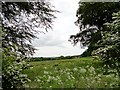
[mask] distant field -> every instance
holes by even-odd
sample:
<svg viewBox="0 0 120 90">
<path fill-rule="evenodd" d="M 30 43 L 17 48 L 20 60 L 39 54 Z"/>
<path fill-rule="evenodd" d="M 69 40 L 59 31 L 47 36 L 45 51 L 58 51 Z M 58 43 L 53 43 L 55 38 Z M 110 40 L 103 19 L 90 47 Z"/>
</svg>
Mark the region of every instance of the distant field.
<svg viewBox="0 0 120 90">
<path fill-rule="evenodd" d="M 118 77 L 114 76 L 114 74 L 105 75 L 103 74 L 104 72 L 103 65 L 101 61 L 96 60 L 91 57 L 87 57 L 85 58 L 67 59 L 62 60 L 46 61 L 30 62 L 31 67 L 25 72 L 31 80 L 31 82 L 25 85 L 25 87 L 36 88 L 108 88 L 117 87 L 118 81 L 119 81 Z"/>
</svg>

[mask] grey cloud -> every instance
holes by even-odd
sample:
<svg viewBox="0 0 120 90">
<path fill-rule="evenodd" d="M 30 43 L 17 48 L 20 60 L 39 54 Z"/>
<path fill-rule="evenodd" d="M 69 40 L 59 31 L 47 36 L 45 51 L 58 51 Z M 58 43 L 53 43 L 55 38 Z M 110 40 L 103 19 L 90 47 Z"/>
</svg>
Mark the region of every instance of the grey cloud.
<svg viewBox="0 0 120 90">
<path fill-rule="evenodd" d="M 37 39 L 32 42 L 34 47 L 38 47 L 51 46 L 55 46 L 62 47 L 64 42 L 63 40 L 60 40 L 60 38 L 54 36 L 48 35 L 47 35 L 43 37 L 41 36 L 39 36 L 39 39 Z"/>
</svg>

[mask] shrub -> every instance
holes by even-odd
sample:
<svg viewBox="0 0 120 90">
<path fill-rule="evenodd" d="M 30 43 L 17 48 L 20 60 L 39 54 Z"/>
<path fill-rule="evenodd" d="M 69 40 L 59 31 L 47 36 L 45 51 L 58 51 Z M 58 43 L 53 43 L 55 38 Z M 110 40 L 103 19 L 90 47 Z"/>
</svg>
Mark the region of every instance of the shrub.
<svg viewBox="0 0 120 90">
<path fill-rule="evenodd" d="M 12 88 L 16 89 L 19 88 L 23 88 L 24 84 L 29 81 L 30 81 L 27 77 L 27 75 L 22 72 L 27 68 L 29 64 L 28 65 L 26 61 L 19 58 L 20 59 L 16 59 L 14 54 L 9 55 L 11 56 L 6 56 L 3 52 L 3 56 L 2 54 L 3 58 L 2 57 L 3 62 L 3 68 L 2 77 L 2 81 L 3 87 L 2 88 L 6 90 L 7 89 Z"/>
<path fill-rule="evenodd" d="M 112 72 L 119 76 L 120 79 L 120 12 L 116 12 L 118 13 L 114 13 L 113 16 L 113 22 L 109 23 L 105 23 L 106 28 L 105 28 L 106 30 L 101 33 L 102 35 L 102 40 L 101 40 L 96 44 L 101 46 L 99 47 L 101 48 L 99 48 L 93 52 L 93 55 L 96 55 L 97 57 L 98 58 L 102 60 L 103 60 L 105 65 L 103 66 L 107 67 L 108 70 L 112 69 L 112 71 L 110 72 Z"/>
</svg>

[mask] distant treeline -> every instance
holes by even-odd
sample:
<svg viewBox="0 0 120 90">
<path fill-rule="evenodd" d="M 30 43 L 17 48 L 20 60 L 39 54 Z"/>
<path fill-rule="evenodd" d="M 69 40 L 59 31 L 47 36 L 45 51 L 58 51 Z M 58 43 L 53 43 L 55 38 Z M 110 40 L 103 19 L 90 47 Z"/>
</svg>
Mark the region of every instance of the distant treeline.
<svg viewBox="0 0 120 90">
<path fill-rule="evenodd" d="M 80 58 L 82 56 L 78 55 L 74 55 L 76 56 L 66 56 L 54 57 L 33 57 L 29 60 L 32 61 L 45 61 L 52 60 L 56 60 L 69 59 Z"/>
</svg>

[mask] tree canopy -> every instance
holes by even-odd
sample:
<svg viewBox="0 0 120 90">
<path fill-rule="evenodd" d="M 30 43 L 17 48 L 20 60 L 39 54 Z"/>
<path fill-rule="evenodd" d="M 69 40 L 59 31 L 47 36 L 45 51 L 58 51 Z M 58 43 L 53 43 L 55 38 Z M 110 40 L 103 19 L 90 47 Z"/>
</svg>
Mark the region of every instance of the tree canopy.
<svg viewBox="0 0 120 90">
<path fill-rule="evenodd" d="M 40 30 L 38 31 L 34 28 L 42 28 L 46 30 L 51 29 L 52 27 L 53 20 L 56 18 L 54 14 L 59 11 L 55 10 L 54 11 L 54 6 L 51 5 L 51 3 L 45 0 L 39 0 L 39 2 L 28 2 L 30 1 L 22 2 L 1 2 L 2 7 L 2 11 L 0 12 L 0 16 L 2 27 L 1 25 L 2 33 L 2 57 L 3 63 L 2 68 L 3 66 L 2 77 L 2 81 L 3 89 L 14 88 L 20 88 L 25 83 L 29 80 L 25 74 L 24 75 L 23 70 L 27 68 L 27 62 L 24 60 L 27 60 L 31 54 L 32 55 L 33 55 L 35 48 L 32 46 L 31 41 L 33 38 L 37 38 L 36 35 L 36 33 L 44 32 Z"/>
<path fill-rule="evenodd" d="M 116 2 L 79 2 L 79 7 L 76 14 L 77 19 L 78 20 L 74 23 L 78 26 L 80 30 L 76 35 L 71 35 L 70 40 L 72 43 L 77 44 L 79 42 L 82 44 L 80 45 L 84 47 L 88 46 L 88 50 L 84 53 L 86 55 L 84 56 L 91 55 L 91 52 L 95 49 L 99 47 L 95 47 L 95 43 L 96 43 L 102 38 L 101 33 L 102 30 L 104 30 L 104 23 L 109 22 L 113 21 L 112 20 L 112 13 L 117 12 L 120 10 L 120 3 Z"/>
<path fill-rule="evenodd" d="M 107 29 L 106 31 L 102 31 L 102 39 L 97 42 L 96 45 L 97 45 L 101 48 L 99 48 L 93 52 L 93 55 L 97 57 L 99 59 L 104 61 L 105 65 L 105 67 L 109 68 L 110 70 L 111 68 L 116 70 L 112 71 L 118 74 L 116 75 L 118 75 L 120 79 L 120 11 L 116 13 L 113 13 L 113 20 L 111 23 L 107 23 L 103 24 L 105 25 Z"/>
<path fill-rule="evenodd" d="M 17 46 L 17 51 L 18 51 L 22 54 L 26 55 L 31 54 L 34 52 L 34 47 L 33 49 L 30 43 L 31 43 L 31 39 L 36 37 L 35 33 L 40 32 L 41 32 L 40 30 L 38 31 L 35 30 L 35 26 L 36 27 L 44 28 L 47 32 L 47 29 L 52 28 L 52 23 L 54 18 L 57 18 L 54 15 L 54 13 L 57 11 L 52 9 L 53 6 L 49 3 L 51 2 L 46 2 L 45 0 L 41 0 L 38 2 L 2 2 L 2 10 L 1 15 L 2 25 L 2 29 L 5 34 L 4 35 L 2 38 L 2 47 L 5 48 L 3 47 L 13 46 Z M 15 50 L 14 47 L 13 49 Z"/>
</svg>

